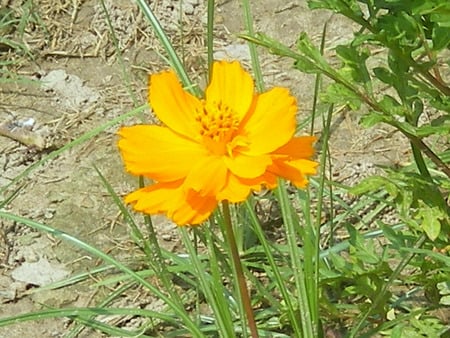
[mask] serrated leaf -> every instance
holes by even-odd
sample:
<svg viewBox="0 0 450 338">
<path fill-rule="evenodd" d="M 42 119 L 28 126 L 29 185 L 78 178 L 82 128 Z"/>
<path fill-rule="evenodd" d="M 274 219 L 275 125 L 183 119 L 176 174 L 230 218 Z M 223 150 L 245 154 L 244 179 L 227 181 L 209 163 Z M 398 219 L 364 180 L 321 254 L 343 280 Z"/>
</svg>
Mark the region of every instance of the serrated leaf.
<svg viewBox="0 0 450 338">
<path fill-rule="evenodd" d="M 326 92 L 322 97 L 325 102 L 337 104 L 344 104 L 349 106 L 353 110 L 357 110 L 361 107 L 362 101 L 360 97 L 354 92 L 343 85 L 338 83 L 335 83 L 328 86 Z"/>
<path fill-rule="evenodd" d="M 439 302 L 439 303 L 443 305 L 450 306 L 450 295 L 446 296 L 441 297 L 441 298 Z"/>
<path fill-rule="evenodd" d="M 363 14 L 356 0 L 308 0 L 308 5 L 310 9 L 328 9 L 342 14 L 348 17 L 353 18 L 362 18 Z"/>
<path fill-rule="evenodd" d="M 363 180 L 358 184 L 350 189 L 349 192 L 350 194 L 359 195 L 370 192 L 374 192 L 379 190 L 382 188 L 390 187 L 388 188 L 390 193 L 396 195 L 396 187 L 384 177 L 380 176 L 372 176 Z"/>
<path fill-rule="evenodd" d="M 421 126 L 416 129 L 416 132 L 417 136 L 421 137 L 425 137 L 431 135 L 449 135 L 450 133 L 450 116 L 442 116 L 432 121 L 430 124 Z"/>
<path fill-rule="evenodd" d="M 297 41 L 297 48 L 303 55 L 307 57 L 308 61 L 315 65 L 316 67 L 321 69 L 326 72 L 335 72 L 329 65 L 327 61 L 321 53 L 319 49 L 312 43 L 307 34 L 303 32 Z"/>
<path fill-rule="evenodd" d="M 362 117 L 359 122 L 361 126 L 362 126 L 365 128 L 369 128 L 381 122 L 385 122 L 385 116 L 382 115 L 382 114 L 375 112 L 370 112 Z"/>
<path fill-rule="evenodd" d="M 343 61 L 344 65 L 350 69 L 350 73 L 352 80 L 361 83 L 370 83 L 370 76 L 366 65 L 366 61 L 370 55 L 370 51 L 366 48 L 358 48 L 354 46 L 347 46 L 341 45 L 336 47 L 336 52 L 338 57 Z"/>
<path fill-rule="evenodd" d="M 430 207 L 424 203 L 420 201 L 420 209 L 416 215 L 416 219 L 422 219 L 422 228 L 428 237 L 433 241 L 439 236 L 441 229 L 441 222 L 440 222 L 443 218 L 442 211 L 437 207 Z"/>
<path fill-rule="evenodd" d="M 384 83 L 385 83 L 391 86 L 394 86 L 396 77 L 390 70 L 384 67 L 375 67 L 373 70 L 373 72 L 378 79 Z"/>
<path fill-rule="evenodd" d="M 449 47 L 450 41 L 450 27 L 443 27 L 436 25 L 433 27 L 432 34 L 432 43 L 433 41 L 432 50 L 439 51 Z"/>
</svg>

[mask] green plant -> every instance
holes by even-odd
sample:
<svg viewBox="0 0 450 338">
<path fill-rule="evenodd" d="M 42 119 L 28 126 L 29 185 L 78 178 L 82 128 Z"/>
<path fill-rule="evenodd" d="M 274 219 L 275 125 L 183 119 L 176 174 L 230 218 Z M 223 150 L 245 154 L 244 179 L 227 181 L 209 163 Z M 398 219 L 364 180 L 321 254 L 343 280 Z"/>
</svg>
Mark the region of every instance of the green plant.
<svg viewBox="0 0 450 338">
<path fill-rule="evenodd" d="M 379 254 L 369 242 L 354 247 L 355 261 L 335 257 L 332 266 L 341 271 L 337 274 L 327 273 L 330 283 L 341 282 L 345 276 L 355 280 L 340 296 L 347 297 L 351 291 L 354 296 L 365 294 L 372 306 L 358 309 L 363 313 L 350 330 L 349 336 L 353 337 L 360 334 L 362 327 L 373 334 L 381 325 L 371 324 L 368 319 L 382 321 L 391 306 L 389 289 L 406 266 L 423 262 L 425 253 L 430 254 L 433 248 L 441 249 L 448 248 L 450 227 L 449 206 L 448 200 L 450 177 L 448 151 L 444 148 L 450 134 L 450 88 L 448 84 L 448 52 L 450 45 L 450 4 L 446 1 L 433 0 L 425 1 L 400 1 L 312 0 L 308 2 L 311 9 L 327 9 L 340 14 L 361 26 L 348 43 L 336 47 L 336 54 L 341 64 L 335 68 L 311 42 L 306 34 L 301 34 L 294 51 L 262 33 L 242 35 L 245 39 L 268 48 L 272 53 L 293 59 L 295 68 L 303 72 L 327 77 L 332 80 L 322 95 L 322 102 L 334 105 L 344 105 L 353 110 L 357 110 L 364 104 L 368 110 L 361 119 L 361 124 L 368 128 L 381 123 L 388 124 L 404 135 L 410 144 L 415 164 L 401 168 L 386 168 L 384 176 L 371 176 L 349 191 L 360 196 L 381 192 L 387 193 L 389 203 L 393 203 L 401 221 L 408 226 L 408 230 L 394 232 L 380 221 L 377 222 L 391 243 L 388 247 L 400 263 L 393 272 L 386 264 L 388 250 L 384 250 L 382 261 L 378 262 Z M 432 268 L 433 273 L 447 269 L 449 258 L 444 249 L 444 253 Z M 424 287 L 428 285 L 426 276 L 414 280 Z M 369 266 L 378 263 L 385 267 L 380 271 Z M 430 122 L 423 118 L 427 111 L 432 111 Z M 348 229 L 353 239 L 356 234 L 351 225 Z M 409 252 L 409 255 L 397 256 L 398 252 Z M 382 59 L 373 53 L 381 51 Z M 360 283 L 360 275 L 366 280 Z M 424 263 L 419 269 L 426 269 Z"/>
</svg>

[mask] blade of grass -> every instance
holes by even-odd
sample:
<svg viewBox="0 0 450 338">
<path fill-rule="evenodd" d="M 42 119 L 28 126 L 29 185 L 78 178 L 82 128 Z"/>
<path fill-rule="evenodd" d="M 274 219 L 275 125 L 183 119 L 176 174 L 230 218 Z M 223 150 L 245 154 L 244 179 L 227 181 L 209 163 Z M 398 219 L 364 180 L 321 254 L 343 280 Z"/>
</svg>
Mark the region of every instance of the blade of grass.
<svg viewBox="0 0 450 338">
<path fill-rule="evenodd" d="M 254 73 L 255 79 L 256 88 L 258 92 L 262 93 L 264 90 L 264 83 L 260 64 L 258 54 L 256 49 L 256 45 L 249 41 L 248 44 L 251 58 L 252 62 L 252 68 Z M 254 34 L 253 21 L 249 1 L 247 0 L 243 0 L 243 7 L 245 23 L 245 26 L 249 36 L 253 38 Z"/>
<path fill-rule="evenodd" d="M 309 295 L 312 324 L 315 328 L 315 333 L 320 332 L 319 301 L 319 281 L 320 275 L 319 271 L 320 267 L 320 234 L 322 219 L 322 210 L 325 186 L 326 171 L 322 170 L 319 174 L 319 186 L 316 192 L 317 196 L 316 218 L 313 222 L 310 217 L 310 202 L 311 200 L 309 188 L 305 193 L 306 197 L 303 201 L 305 220 L 305 224 L 304 255 L 304 263 L 306 279 L 306 285 Z M 330 128 L 333 111 L 333 105 L 328 108 L 328 114 L 323 126 L 322 137 L 322 146 L 319 167 L 326 168 L 327 156 L 329 155 L 328 148 L 328 142 L 330 134 Z"/>
<path fill-rule="evenodd" d="M 192 334 L 198 335 L 198 337 L 203 337 L 203 335 L 197 326 L 187 314 L 184 308 L 181 308 L 157 288 L 140 276 L 135 272 L 105 253 L 98 249 L 64 232 L 34 221 L 6 212 L 0 211 L 0 218 L 11 220 L 30 227 L 37 230 L 46 232 L 56 237 L 64 240 L 89 253 L 100 258 L 106 262 L 113 265 L 118 269 L 131 276 L 134 280 L 147 289 L 167 304 L 190 330 L 191 330 Z"/>
<path fill-rule="evenodd" d="M 201 96 L 201 90 L 195 85 L 193 85 L 186 72 L 184 66 L 182 62 L 178 56 L 167 35 L 154 14 L 146 0 L 135 0 L 143 13 L 153 28 L 154 31 L 162 45 L 168 54 L 171 67 L 173 67 L 177 74 L 181 82 L 185 88 L 193 94 L 197 96 Z"/>
<path fill-rule="evenodd" d="M 292 294 L 289 293 L 287 287 L 285 280 L 281 274 L 273 255 L 273 250 L 265 236 L 258 219 L 252 206 L 248 199 L 245 203 L 247 211 L 250 217 L 250 224 L 253 230 L 257 236 L 263 249 L 264 254 L 265 254 L 274 277 L 277 285 L 282 296 L 282 298 L 286 305 L 287 314 L 294 333 L 296 337 L 302 337 L 301 325 L 298 321 L 296 313 L 294 304 L 292 302 Z"/>
<path fill-rule="evenodd" d="M 131 85 L 131 81 L 129 75 L 130 73 L 125 64 L 116 34 L 115 35 L 115 30 L 112 24 L 110 16 L 104 0 L 101 0 L 100 2 L 103 10 L 112 40 L 116 53 L 121 70 L 122 78 L 125 82 L 125 86 L 129 95 L 133 102 L 134 106 L 138 106 L 138 102 Z"/>
<path fill-rule="evenodd" d="M 32 312 L 0 319 L 0 327 L 27 321 L 39 320 L 53 318 L 58 318 L 67 317 L 81 322 L 85 325 L 102 331 L 111 334 L 111 336 L 132 337 L 151 337 L 143 334 L 144 329 L 137 331 L 132 331 L 113 327 L 100 322 L 89 319 L 90 317 L 99 316 L 111 316 L 115 315 L 132 316 L 140 316 L 148 318 L 157 318 L 166 322 L 176 323 L 176 316 L 168 315 L 158 311 L 135 308 L 112 308 L 95 307 L 91 308 L 76 308 L 54 309 L 47 309 L 36 312 Z"/>
<path fill-rule="evenodd" d="M 208 84 L 212 76 L 212 69 L 214 50 L 213 46 L 214 38 L 214 15 L 215 1 L 213 0 L 208 0 L 207 5 L 207 34 L 206 39 L 207 53 L 208 71 L 209 69 L 208 76 Z"/>
<path fill-rule="evenodd" d="M 314 337 L 318 337 L 318 332 L 316 332 L 316 323 L 313 322 L 309 293 L 316 291 L 307 289 L 305 272 L 298 246 L 297 237 L 299 225 L 296 216 L 295 212 L 292 208 L 292 206 L 283 180 L 279 180 L 278 185 L 275 191 L 279 203 L 283 218 L 291 262 L 292 269 L 297 292 L 296 298 L 299 308 L 301 323 L 302 335 L 300 336 L 305 338 Z M 312 239 L 305 238 L 304 241 Z"/>
<path fill-rule="evenodd" d="M 110 293 L 103 301 L 99 303 L 97 307 L 100 308 L 104 308 L 110 304 L 113 301 L 123 294 L 129 289 L 135 285 L 135 282 L 130 282 L 132 283 L 127 283 L 123 285 L 119 288 Z M 81 332 L 85 327 L 82 323 L 77 323 L 77 325 L 70 330 L 64 337 L 65 338 L 74 338 L 78 337 Z M 88 316 L 88 319 L 96 317 L 93 314 L 92 316 Z"/>
<path fill-rule="evenodd" d="M 222 286 L 222 281 L 214 280 L 212 276 L 205 270 L 204 264 L 201 263 L 197 255 L 197 251 L 193 245 L 186 228 L 184 227 L 180 227 L 180 232 L 182 236 L 182 241 L 188 252 L 189 256 L 188 255 L 189 260 L 192 265 L 199 282 L 201 290 L 203 293 L 207 303 L 211 308 L 215 316 L 215 321 L 217 326 L 217 330 L 225 337 L 234 337 L 234 329 L 228 307 L 225 309 L 222 305 L 224 302 L 223 298 L 224 294 Z"/>
<path fill-rule="evenodd" d="M 150 258 L 152 257 L 152 253 L 147 241 L 135 222 L 133 217 L 123 203 L 121 198 L 117 195 L 111 185 L 104 176 L 94 163 L 93 166 L 104 186 L 107 190 L 113 201 L 119 209 L 124 219 L 131 229 L 130 235 L 136 245 L 144 252 L 146 256 Z"/>
</svg>

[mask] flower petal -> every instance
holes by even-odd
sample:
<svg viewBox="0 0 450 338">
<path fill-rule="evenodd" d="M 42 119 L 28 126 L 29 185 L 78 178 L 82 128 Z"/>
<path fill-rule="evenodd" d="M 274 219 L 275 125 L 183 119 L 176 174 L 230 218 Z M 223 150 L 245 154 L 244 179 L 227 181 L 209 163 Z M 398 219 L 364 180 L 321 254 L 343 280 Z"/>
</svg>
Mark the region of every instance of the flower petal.
<svg viewBox="0 0 450 338">
<path fill-rule="evenodd" d="M 201 196 L 191 190 L 187 195 L 184 203 L 180 203 L 177 208 L 170 212 L 168 215 L 176 224 L 181 225 L 197 225 L 204 222 L 210 216 L 217 206 L 218 204 L 217 200 L 213 197 L 207 196 Z"/>
<path fill-rule="evenodd" d="M 233 62 L 218 61 L 213 63 L 213 68 L 211 80 L 206 90 L 206 99 L 207 103 L 215 105 L 221 105 L 233 109 L 239 118 L 241 121 L 247 113 L 251 105 L 254 94 L 254 88 L 253 81 L 249 73 L 244 70 L 238 61 Z"/>
<path fill-rule="evenodd" d="M 152 185 L 138 190 L 126 196 L 125 203 L 132 203 L 134 210 L 148 214 L 164 214 L 178 225 L 194 225 L 199 224 L 207 219 L 217 206 L 217 201 L 213 198 L 205 198 L 193 193 L 187 194 L 182 186 L 183 180 L 179 180 L 174 182 L 158 183 Z"/>
<path fill-rule="evenodd" d="M 196 111 L 201 111 L 203 107 L 200 100 L 183 89 L 174 71 L 171 70 L 152 75 L 150 79 L 149 94 L 149 100 L 155 114 L 163 123 L 171 129 L 189 138 L 197 139 L 200 137 L 199 132 L 198 125 L 195 120 Z"/>
<path fill-rule="evenodd" d="M 240 179 L 233 174 L 229 173 L 227 178 L 227 182 L 223 190 L 218 193 L 217 198 L 219 201 L 226 200 L 232 203 L 238 203 L 246 200 L 252 189 L 252 184 L 246 184 L 245 180 Z"/>
<path fill-rule="evenodd" d="M 186 177 L 193 165 L 207 154 L 206 150 L 199 144 L 185 138 L 165 127 L 146 125 L 137 125 L 130 127 L 124 127 L 120 129 L 119 134 L 121 138 L 118 143 L 127 171 L 135 175 L 143 175 L 158 181 L 174 181 Z"/>
<path fill-rule="evenodd" d="M 283 178 L 292 182 L 295 186 L 299 188 L 303 188 L 307 185 L 308 181 L 306 175 L 313 175 L 317 172 L 316 168 L 318 165 L 318 163 L 310 160 L 304 159 L 300 159 L 292 161 L 274 161 L 274 163 L 268 170 L 275 175 Z"/>
<path fill-rule="evenodd" d="M 292 159 L 297 159 L 301 158 L 306 159 L 312 157 L 314 153 L 314 149 L 312 145 L 316 141 L 316 137 L 312 136 L 301 136 L 299 137 L 295 137 L 290 140 L 283 146 L 274 151 L 274 154 L 279 154 L 286 155 Z"/>
<path fill-rule="evenodd" d="M 216 156 L 209 156 L 203 158 L 193 165 L 193 167 L 189 174 L 188 174 L 184 183 L 184 188 L 187 190 L 192 190 L 196 192 L 201 196 L 214 196 L 222 189 L 226 182 L 227 168 L 222 159 L 222 157 Z"/>
<path fill-rule="evenodd" d="M 165 213 L 169 210 L 173 209 L 176 205 L 177 201 L 181 199 L 181 196 L 176 196 L 182 193 L 180 187 L 184 180 L 178 180 L 178 181 L 163 183 L 157 183 L 137 190 L 129 194 L 125 198 L 125 203 L 129 204 L 133 204 L 133 208 L 137 211 L 143 212 L 149 214 Z"/>
<path fill-rule="evenodd" d="M 228 200 L 229 202 L 236 203 L 242 202 L 246 200 L 251 191 L 260 191 L 263 186 L 271 189 L 275 188 L 277 184 L 277 180 L 276 176 L 269 172 L 265 172 L 262 176 L 252 179 L 241 178 L 229 173 L 227 178 L 227 182 L 223 189 L 218 193 L 217 198 L 219 201 L 224 200 Z"/>
<path fill-rule="evenodd" d="M 253 155 L 268 153 L 273 151 L 287 143 L 294 134 L 296 125 L 296 120 L 295 116 L 297 109 L 296 101 L 294 97 L 290 95 L 288 89 L 276 87 L 267 92 L 261 94 L 256 98 L 253 110 L 247 117 L 242 126 L 242 132 L 251 142 L 246 153 Z"/>
<path fill-rule="evenodd" d="M 272 163 L 270 156 L 263 155 L 259 156 L 247 156 L 243 154 L 237 154 L 233 157 L 225 156 L 224 160 L 227 166 L 233 174 L 242 178 L 255 178 L 261 176 L 265 171 L 268 165 Z"/>
</svg>

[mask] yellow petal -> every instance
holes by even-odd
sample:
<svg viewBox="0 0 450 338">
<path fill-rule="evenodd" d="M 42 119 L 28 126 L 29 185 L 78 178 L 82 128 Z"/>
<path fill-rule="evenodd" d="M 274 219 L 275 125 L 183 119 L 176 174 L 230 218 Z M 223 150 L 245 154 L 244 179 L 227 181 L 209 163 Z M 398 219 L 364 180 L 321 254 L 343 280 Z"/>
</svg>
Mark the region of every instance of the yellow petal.
<svg viewBox="0 0 450 338">
<path fill-rule="evenodd" d="M 181 134 L 186 137 L 198 140 L 200 136 L 198 126 L 195 120 L 196 111 L 201 111 L 203 108 L 201 101 L 194 96 L 184 90 L 174 72 L 171 70 L 152 75 L 150 79 L 149 94 L 149 100 L 155 114 L 164 124 L 176 132 Z"/>
<path fill-rule="evenodd" d="M 227 200 L 233 203 L 237 203 L 245 201 L 248 197 L 251 191 L 260 191 L 262 187 L 266 187 L 272 189 L 276 187 L 277 183 L 277 177 L 273 174 L 269 172 L 265 172 L 262 176 L 252 179 L 241 178 L 229 173 L 225 187 L 222 190 L 217 196 L 218 201 Z"/>
<path fill-rule="evenodd" d="M 296 101 L 294 97 L 290 95 L 288 89 L 275 87 L 271 90 L 260 95 L 256 98 L 253 110 L 246 118 L 241 127 L 243 135 L 246 135 L 250 142 L 247 153 L 253 155 L 268 153 L 273 151 L 287 143 L 295 132 L 296 120 L 295 115 L 297 110 Z"/>
<path fill-rule="evenodd" d="M 275 151 L 274 154 L 279 154 L 286 155 L 292 159 L 297 159 L 302 158 L 307 159 L 312 157 L 314 153 L 313 143 L 316 141 L 316 137 L 312 136 L 301 136 L 292 138 L 289 142 Z"/>
<path fill-rule="evenodd" d="M 254 88 L 253 81 L 249 73 L 245 71 L 238 61 L 232 62 L 218 61 L 213 64 L 212 78 L 206 90 L 206 102 L 215 106 L 223 106 L 232 109 L 237 115 L 241 121 L 247 113 L 253 100 L 254 92 Z"/>
<path fill-rule="evenodd" d="M 165 183 L 157 183 L 147 187 L 138 190 L 130 194 L 125 198 L 125 202 L 133 204 L 133 208 L 137 211 L 151 215 L 156 214 L 164 214 L 170 219 L 178 225 L 194 225 L 199 224 L 207 219 L 217 206 L 217 201 L 212 197 L 205 198 L 192 193 L 186 193 L 182 186 L 183 180 Z"/>
<path fill-rule="evenodd" d="M 229 172 L 227 179 L 227 182 L 223 190 L 218 193 L 217 198 L 219 201 L 226 200 L 232 203 L 237 203 L 242 202 L 246 200 L 251 191 L 253 186 L 244 180 L 240 179 Z"/>
<path fill-rule="evenodd" d="M 283 178 L 292 182 L 295 186 L 299 188 L 303 188 L 307 185 L 308 181 L 306 175 L 313 175 L 317 172 L 316 168 L 318 165 L 318 163 L 310 160 L 304 159 L 300 159 L 293 161 L 274 161 L 274 163 L 268 170 L 275 175 Z"/>
<path fill-rule="evenodd" d="M 196 192 L 201 196 L 214 196 L 222 189 L 226 182 L 227 168 L 222 159 L 222 157 L 216 156 L 205 157 L 193 164 L 192 170 L 188 174 L 184 183 L 184 187 L 187 191 L 191 189 Z"/>
<path fill-rule="evenodd" d="M 184 225 L 197 225 L 202 223 L 207 220 L 210 215 L 214 211 L 218 204 L 217 200 L 213 197 L 206 196 L 201 196 L 193 191 L 191 190 L 187 195 L 185 200 L 181 203 L 173 210 L 169 212 L 168 216 L 177 224 L 181 226 Z"/>
<path fill-rule="evenodd" d="M 270 165 L 272 161 L 270 157 L 265 155 L 257 156 L 248 156 L 241 154 L 237 154 L 232 157 L 224 157 L 224 160 L 227 166 L 233 174 L 242 178 L 255 178 L 261 176 L 265 171 L 268 165 Z"/>
<path fill-rule="evenodd" d="M 142 125 L 128 127 L 124 127 L 120 129 L 119 134 L 121 138 L 118 143 L 127 170 L 134 175 L 143 175 L 158 181 L 174 181 L 185 177 L 190 171 L 194 164 L 207 155 L 206 150 L 200 145 L 175 133 L 167 128 L 158 126 Z"/>
<path fill-rule="evenodd" d="M 162 214 L 167 212 L 167 210 L 172 209 L 176 204 L 178 200 L 182 199 L 182 191 L 180 187 L 183 182 L 182 180 L 177 180 L 179 181 L 164 183 L 157 183 L 150 186 L 139 189 L 129 194 L 125 198 L 125 203 L 129 204 L 133 204 L 133 208 L 137 211 L 149 214 Z"/>
</svg>

